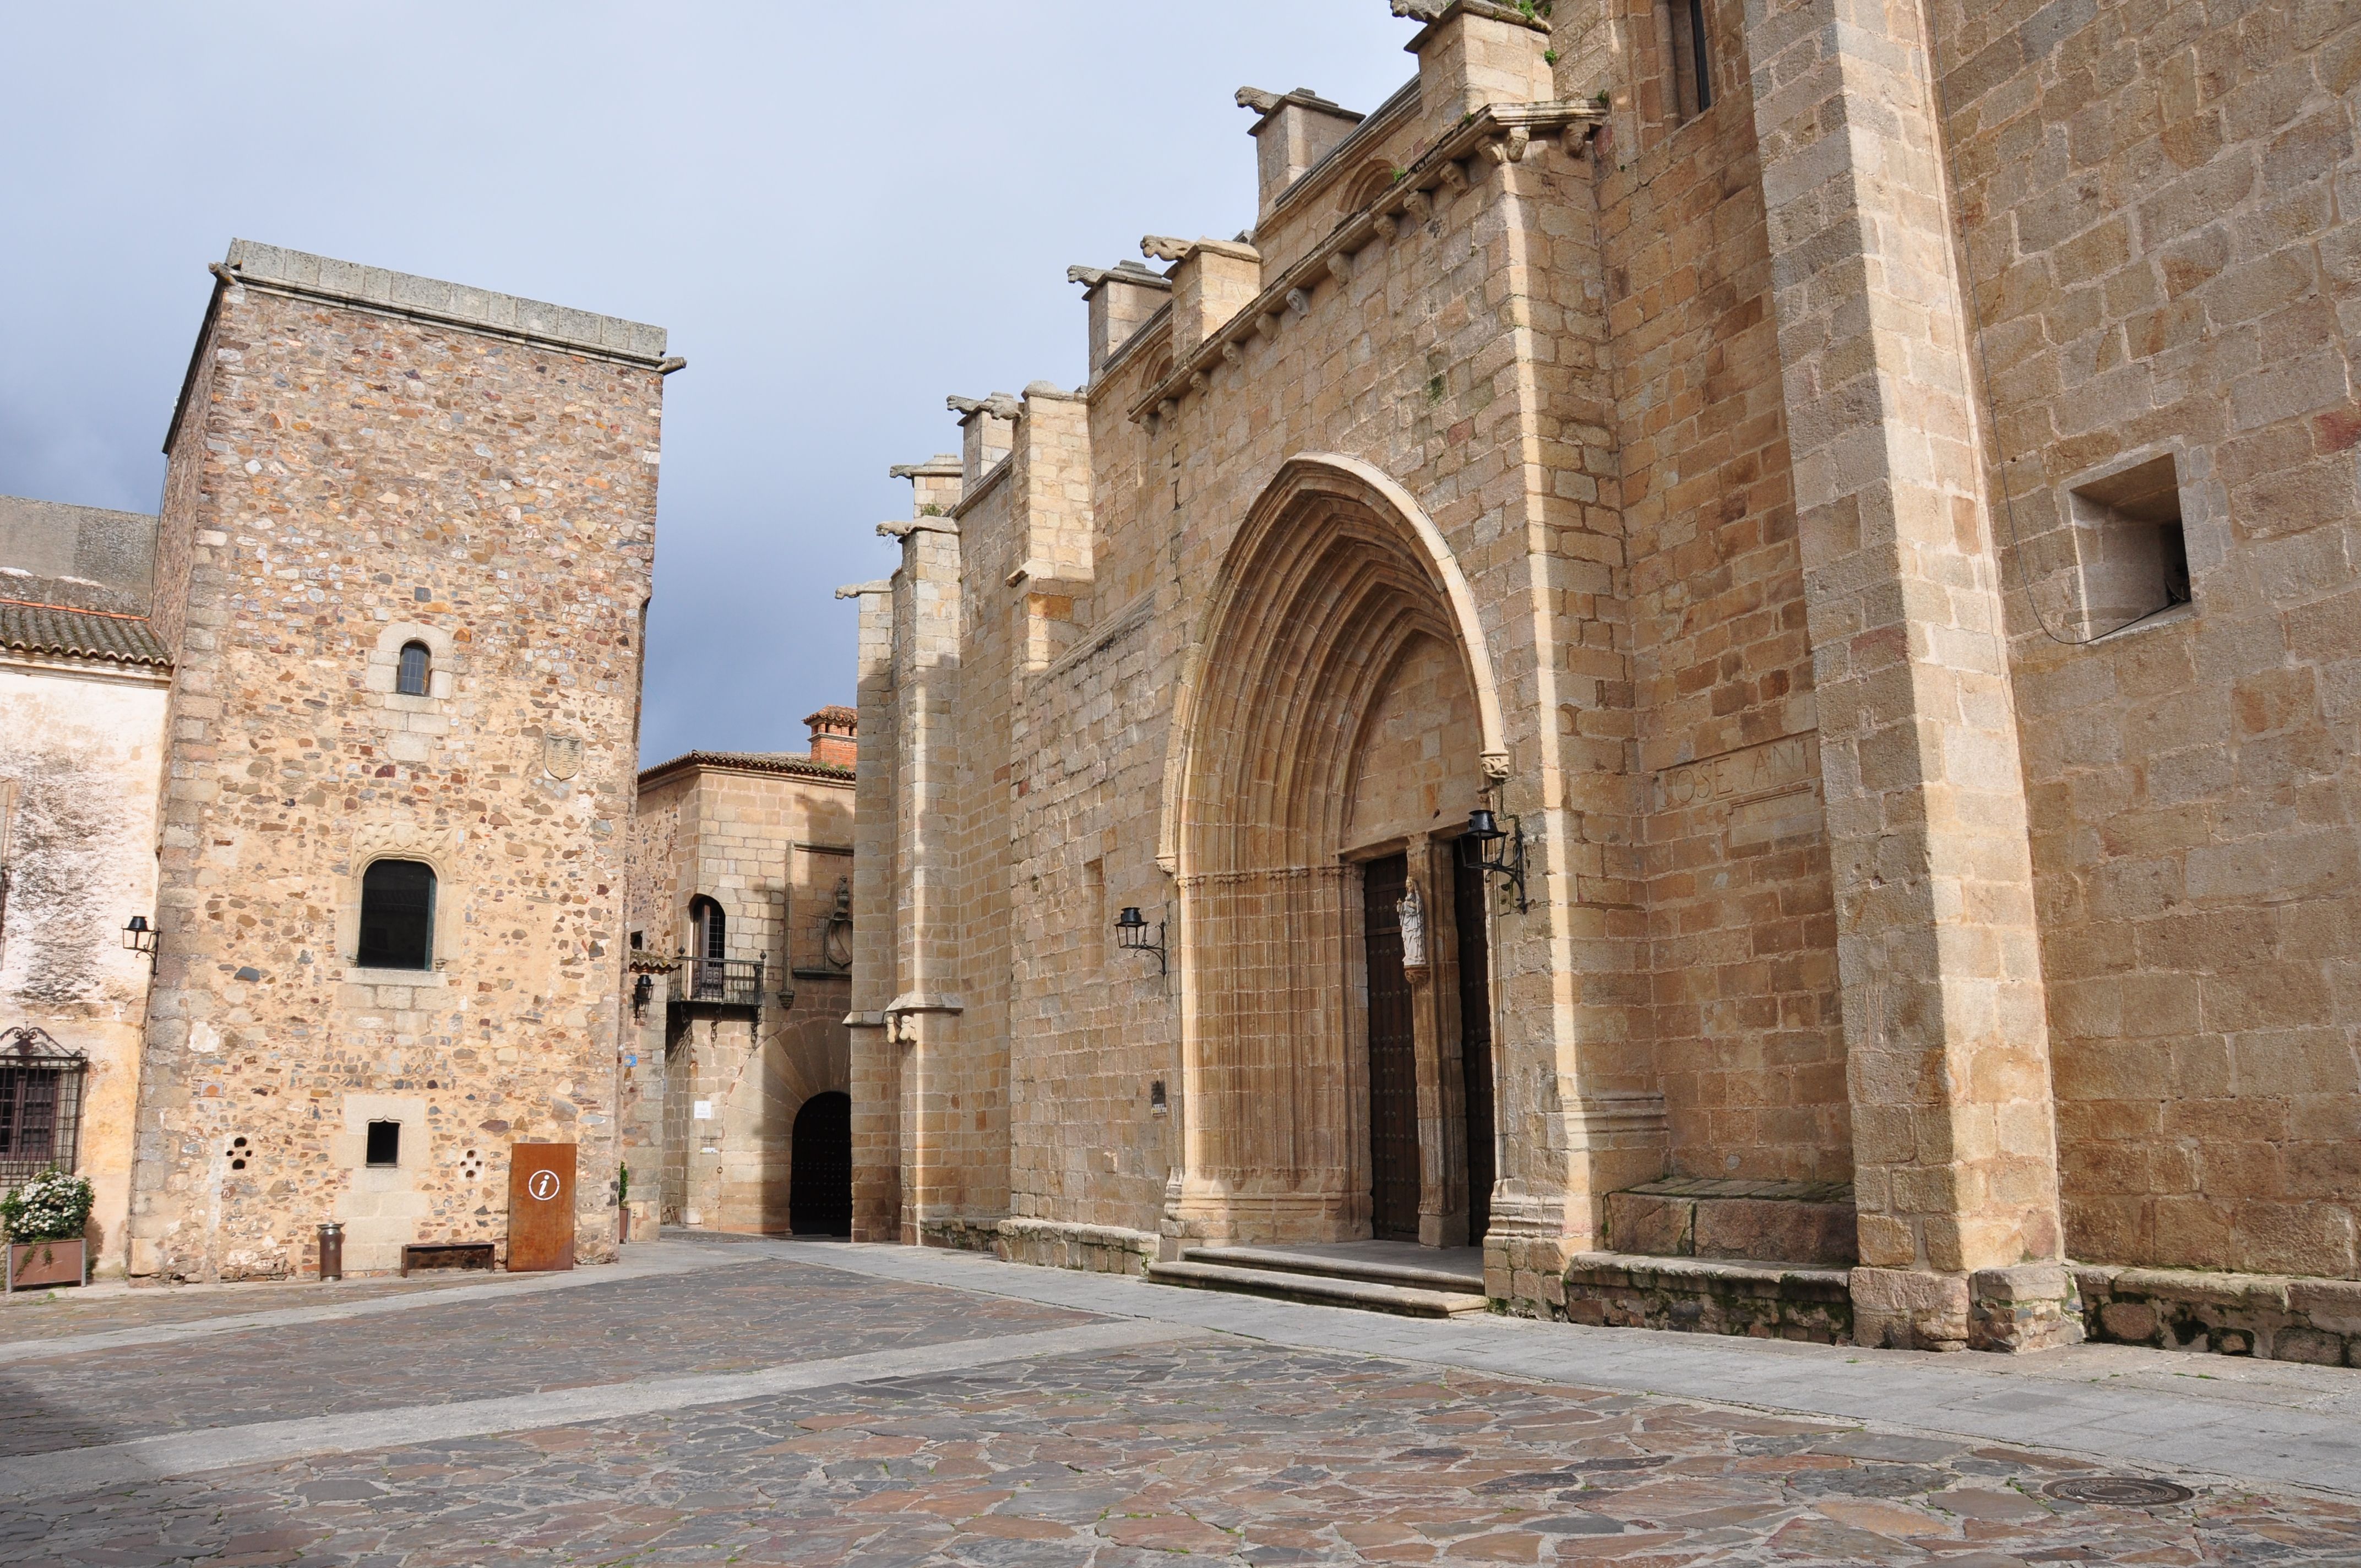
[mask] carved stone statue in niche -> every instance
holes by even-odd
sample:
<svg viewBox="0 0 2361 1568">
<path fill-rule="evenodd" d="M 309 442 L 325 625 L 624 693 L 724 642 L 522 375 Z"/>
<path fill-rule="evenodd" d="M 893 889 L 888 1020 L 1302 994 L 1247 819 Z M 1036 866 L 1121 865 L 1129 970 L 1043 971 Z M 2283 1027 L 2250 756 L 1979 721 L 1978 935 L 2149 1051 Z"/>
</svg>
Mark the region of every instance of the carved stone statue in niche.
<svg viewBox="0 0 2361 1568">
<path fill-rule="evenodd" d="M 1401 938 L 1403 968 L 1407 971 L 1422 970 L 1428 967 L 1426 949 L 1426 930 L 1422 900 L 1418 883 L 1411 881 L 1396 906 Z"/>
</svg>

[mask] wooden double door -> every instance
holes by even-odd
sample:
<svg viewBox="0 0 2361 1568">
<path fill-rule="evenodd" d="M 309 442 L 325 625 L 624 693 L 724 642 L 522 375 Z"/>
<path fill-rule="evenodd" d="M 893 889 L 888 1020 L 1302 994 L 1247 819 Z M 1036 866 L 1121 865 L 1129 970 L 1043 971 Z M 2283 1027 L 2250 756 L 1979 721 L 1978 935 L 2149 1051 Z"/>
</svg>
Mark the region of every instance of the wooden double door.
<svg viewBox="0 0 2361 1568">
<path fill-rule="evenodd" d="M 1412 990 L 1403 968 L 1403 945 L 1398 905 L 1407 889 L 1407 857 L 1395 855 L 1367 862 L 1363 867 L 1367 986 L 1372 1234 L 1380 1239 L 1418 1240 L 1422 1168 L 1418 1124 L 1418 1057 Z M 1482 872 L 1455 854 L 1452 916 L 1458 938 L 1456 994 L 1470 1244 L 1480 1240 L 1488 1222 L 1488 1196 L 1494 1181 L 1490 1006 Z M 1436 922 L 1430 912 L 1429 959 L 1434 957 Z"/>
</svg>

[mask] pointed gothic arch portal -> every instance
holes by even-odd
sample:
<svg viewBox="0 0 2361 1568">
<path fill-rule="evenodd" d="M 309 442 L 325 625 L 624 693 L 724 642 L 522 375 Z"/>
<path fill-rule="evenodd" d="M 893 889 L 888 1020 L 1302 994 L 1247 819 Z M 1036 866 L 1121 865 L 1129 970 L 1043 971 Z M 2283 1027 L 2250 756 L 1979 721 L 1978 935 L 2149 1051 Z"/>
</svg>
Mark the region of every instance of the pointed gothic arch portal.
<svg viewBox="0 0 2361 1568">
<path fill-rule="evenodd" d="M 1228 553 L 1184 674 L 1176 751 L 1166 780 L 1163 846 L 1180 903 L 1184 1169 L 1174 1218 L 1207 1239 L 1319 1241 L 1389 1233 L 1442 1244 L 1467 1240 L 1469 1155 L 1460 1038 L 1491 1032 L 1462 1025 L 1455 966 L 1458 940 L 1438 942 L 1416 986 L 1403 979 L 1403 937 L 1369 902 L 1378 885 L 1420 885 L 1428 927 L 1456 927 L 1450 838 L 1507 759 L 1488 650 L 1466 578 L 1438 530 L 1400 486 L 1357 459 L 1312 455 L 1290 460 L 1255 504 Z M 1415 1037 L 1413 1088 L 1405 1090 L 1403 1032 Z M 1404 1221 L 1404 1181 L 1417 1192 L 1416 1212 Z"/>
</svg>

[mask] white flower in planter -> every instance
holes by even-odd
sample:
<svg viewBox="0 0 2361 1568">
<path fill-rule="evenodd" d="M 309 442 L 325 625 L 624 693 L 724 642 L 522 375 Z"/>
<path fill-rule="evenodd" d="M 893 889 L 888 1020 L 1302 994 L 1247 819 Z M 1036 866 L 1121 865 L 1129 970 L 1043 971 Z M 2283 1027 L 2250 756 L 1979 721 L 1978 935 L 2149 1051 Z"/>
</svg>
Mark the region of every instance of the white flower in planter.
<svg viewBox="0 0 2361 1568">
<path fill-rule="evenodd" d="M 82 1236 L 95 1197 L 91 1180 L 54 1168 L 30 1178 L 0 1199 L 0 1230 L 12 1244 L 72 1240 Z"/>
</svg>

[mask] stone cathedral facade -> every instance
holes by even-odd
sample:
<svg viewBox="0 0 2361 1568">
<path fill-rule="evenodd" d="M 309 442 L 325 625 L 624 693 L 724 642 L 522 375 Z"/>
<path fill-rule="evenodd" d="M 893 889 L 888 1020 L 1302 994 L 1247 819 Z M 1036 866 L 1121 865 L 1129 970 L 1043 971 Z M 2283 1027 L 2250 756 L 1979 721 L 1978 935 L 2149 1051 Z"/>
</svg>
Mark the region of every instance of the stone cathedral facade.
<svg viewBox="0 0 2361 1568">
<path fill-rule="evenodd" d="M 852 1080 L 856 1233 L 1130 1272 L 1204 1243 L 1480 1244 L 1487 1297 L 1515 1312 L 1938 1347 L 2037 1348 L 2084 1333 L 2328 1361 L 2361 1354 L 2361 1001 L 2353 943 L 2361 911 L 2361 577 L 2356 577 L 2361 26 L 2350 7 L 2084 0 L 1848 8 L 1822 0 L 1558 0 L 1554 7 L 1403 0 L 1416 78 L 1365 114 L 1305 93 L 1240 92 L 1256 146 L 1257 221 L 1237 239 L 1147 239 L 1143 262 L 1074 269 L 1089 307 L 1089 382 L 955 400 L 962 452 L 917 465 L 891 577 L 862 586 Z"/>
</svg>

